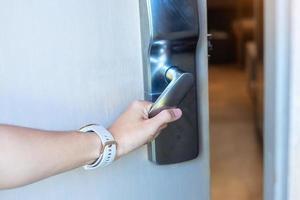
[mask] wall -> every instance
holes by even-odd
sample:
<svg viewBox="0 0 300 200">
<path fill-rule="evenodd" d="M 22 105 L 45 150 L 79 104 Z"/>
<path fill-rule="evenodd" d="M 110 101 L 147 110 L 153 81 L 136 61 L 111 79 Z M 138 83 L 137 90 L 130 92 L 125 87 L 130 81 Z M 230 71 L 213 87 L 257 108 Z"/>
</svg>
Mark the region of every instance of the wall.
<svg viewBox="0 0 300 200">
<path fill-rule="evenodd" d="M 264 200 L 287 200 L 288 178 L 288 147 L 289 131 L 290 83 L 290 32 L 290 1 L 284 0 L 265 0 L 264 5 L 264 22 L 265 26 L 264 33 L 264 67 L 265 65 L 264 78 L 265 82 L 264 87 L 264 167 Z"/>
<path fill-rule="evenodd" d="M 300 151 L 300 137 L 299 133 L 300 127 L 300 81 L 299 77 L 300 71 L 300 60 L 299 56 L 300 48 L 300 41 L 299 37 L 300 31 L 299 19 L 300 15 L 300 2 L 296 0 L 266 0 L 265 5 L 265 61 L 266 69 L 265 74 L 266 80 L 265 123 L 264 162 L 264 179 L 265 200 L 293 200 L 300 199 L 300 194 L 299 190 L 300 184 L 300 175 L 299 171 L 300 165 L 300 161 L 299 157 Z"/>
<path fill-rule="evenodd" d="M 300 190 L 299 192 L 300 184 L 300 148 L 300 87 L 300 80 L 299 76 L 300 72 L 300 59 L 299 55 L 300 51 L 300 37 L 299 39 L 300 31 L 300 26 L 299 22 L 300 16 L 300 2 L 297 0 L 291 0 L 291 12 L 290 17 L 291 35 L 290 39 L 291 49 L 291 53 L 290 70 L 291 68 L 290 81 L 291 85 L 290 90 L 290 127 L 289 150 L 289 171 L 288 175 L 289 179 L 288 186 L 289 184 L 288 195 L 288 199 L 293 200 L 300 199 Z"/>
</svg>

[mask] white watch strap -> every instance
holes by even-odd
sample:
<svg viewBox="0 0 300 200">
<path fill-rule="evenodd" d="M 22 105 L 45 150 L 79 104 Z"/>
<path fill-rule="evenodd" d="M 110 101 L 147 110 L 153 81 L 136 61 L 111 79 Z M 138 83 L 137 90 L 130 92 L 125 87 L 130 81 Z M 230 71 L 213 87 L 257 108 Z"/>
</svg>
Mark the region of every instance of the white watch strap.
<svg viewBox="0 0 300 200">
<path fill-rule="evenodd" d="M 99 125 L 91 124 L 93 125 L 88 125 L 80 129 L 79 131 L 87 133 L 89 132 L 93 132 L 97 134 L 101 140 L 102 144 L 102 152 L 98 159 L 93 163 L 88 165 L 84 165 L 84 169 L 88 170 L 95 169 L 99 167 L 103 167 L 108 165 L 112 163 L 114 160 L 116 156 L 116 143 L 112 135 L 108 130 L 103 127 Z"/>
</svg>

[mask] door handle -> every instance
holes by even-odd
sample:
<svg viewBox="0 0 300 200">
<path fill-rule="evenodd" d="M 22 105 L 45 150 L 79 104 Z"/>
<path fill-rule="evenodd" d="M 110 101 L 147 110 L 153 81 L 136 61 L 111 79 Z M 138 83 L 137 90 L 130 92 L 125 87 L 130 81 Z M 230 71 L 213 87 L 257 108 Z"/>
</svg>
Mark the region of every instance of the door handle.
<svg viewBox="0 0 300 200">
<path fill-rule="evenodd" d="M 194 82 L 194 78 L 192 74 L 190 73 L 184 72 L 179 69 L 173 66 L 168 68 L 167 69 L 164 74 L 165 79 L 169 83 L 165 89 L 162 93 L 157 99 L 152 106 L 149 112 L 149 118 L 153 117 L 163 110 L 168 108 L 177 107 L 179 104 L 190 90 L 192 87 Z"/>
</svg>

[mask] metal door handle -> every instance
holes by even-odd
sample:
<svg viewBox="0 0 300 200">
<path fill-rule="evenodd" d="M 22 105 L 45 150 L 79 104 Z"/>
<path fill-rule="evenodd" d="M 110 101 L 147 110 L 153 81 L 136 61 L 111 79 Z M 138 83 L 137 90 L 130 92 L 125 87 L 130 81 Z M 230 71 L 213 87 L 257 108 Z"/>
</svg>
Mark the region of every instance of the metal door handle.
<svg viewBox="0 0 300 200">
<path fill-rule="evenodd" d="M 170 82 L 168 85 L 152 106 L 149 112 L 149 118 L 153 117 L 163 110 L 168 108 L 177 107 L 179 104 L 190 90 L 192 88 L 194 81 L 193 75 L 191 73 L 187 73 L 182 71 L 176 67 L 173 66 L 166 69 L 165 74 L 164 74 L 166 81 Z"/>
</svg>

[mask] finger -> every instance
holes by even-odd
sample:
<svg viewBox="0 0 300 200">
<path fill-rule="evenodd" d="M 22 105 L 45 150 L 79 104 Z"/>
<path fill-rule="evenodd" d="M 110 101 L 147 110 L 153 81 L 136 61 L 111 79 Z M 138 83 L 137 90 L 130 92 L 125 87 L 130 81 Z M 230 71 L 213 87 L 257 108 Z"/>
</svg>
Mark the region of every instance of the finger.
<svg viewBox="0 0 300 200">
<path fill-rule="evenodd" d="M 153 104 L 152 102 L 147 102 L 146 104 L 145 102 L 145 107 L 147 111 L 147 113 L 149 113 L 151 108 Z"/>
<path fill-rule="evenodd" d="M 173 109 L 167 109 L 162 111 L 154 117 L 150 119 L 149 119 L 153 124 L 154 126 L 158 128 L 163 126 L 168 123 L 178 120 L 182 115 L 182 113 L 181 109 L 177 108 Z"/>
<path fill-rule="evenodd" d="M 165 124 L 160 127 L 158 129 L 155 133 L 156 134 L 151 135 L 147 141 L 146 143 L 148 143 L 154 140 L 161 132 L 161 131 L 167 127 L 167 124 Z"/>
<path fill-rule="evenodd" d="M 148 110 L 148 107 L 150 111 L 150 107 L 151 107 L 153 103 L 148 101 L 140 100 L 139 101 L 144 108 L 145 106 Z"/>
<path fill-rule="evenodd" d="M 158 132 L 162 131 L 163 129 L 167 128 L 167 126 L 169 125 L 166 124 L 162 125 L 160 128 L 159 126 Z"/>
<path fill-rule="evenodd" d="M 148 119 L 148 114 L 153 104 L 152 102 L 144 101 L 142 101 L 143 109 L 143 117 L 141 118 L 146 119 Z"/>
<path fill-rule="evenodd" d="M 127 109 L 127 111 L 135 114 L 135 116 L 141 116 L 141 117 L 146 119 L 148 115 L 148 109 L 149 111 L 152 105 L 152 103 L 147 101 L 140 100 L 136 100 L 132 102 Z"/>
<path fill-rule="evenodd" d="M 132 102 L 129 107 L 131 108 L 135 108 L 139 109 L 141 108 L 148 107 L 153 103 L 146 101 L 140 100 L 136 100 Z"/>
</svg>

